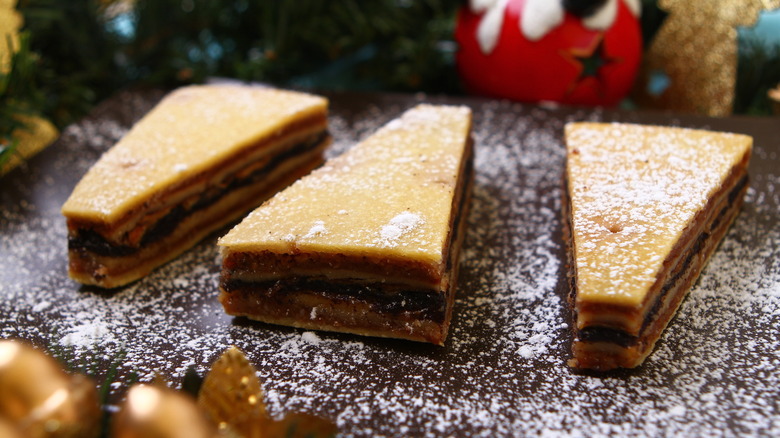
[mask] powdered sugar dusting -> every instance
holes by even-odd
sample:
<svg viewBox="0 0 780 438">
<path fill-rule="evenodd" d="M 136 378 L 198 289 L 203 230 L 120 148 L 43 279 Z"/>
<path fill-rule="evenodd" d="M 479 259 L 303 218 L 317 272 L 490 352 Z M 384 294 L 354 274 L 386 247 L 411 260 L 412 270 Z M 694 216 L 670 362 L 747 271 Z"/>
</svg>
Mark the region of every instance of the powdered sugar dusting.
<svg viewBox="0 0 780 438">
<path fill-rule="evenodd" d="M 316 237 L 326 233 L 327 229 L 325 226 L 323 221 L 319 220 L 314 222 L 315 223 L 303 237 L 304 239 Z"/>
<path fill-rule="evenodd" d="M 383 225 L 380 231 L 381 243 L 385 246 L 396 246 L 399 238 L 406 233 L 411 231 L 417 226 L 425 222 L 424 221 L 419 214 L 408 212 L 404 212 L 393 217 L 387 225 Z"/>
<path fill-rule="evenodd" d="M 647 363 L 638 370 L 604 375 L 575 374 L 565 366 L 570 340 L 559 214 L 564 154 L 562 132 L 565 121 L 608 118 L 597 111 L 548 110 L 495 101 L 473 101 L 476 179 L 452 327 L 445 347 L 268 326 L 225 316 L 216 298 L 220 258 L 213 236 L 139 282 L 109 294 L 82 288 L 66 278 L 66 228 L 58 208 L 80 175 L 97 156 L 83 150 L 104 145 L 131 120 L 120 111 L 138 115 L 154 99 L 126 93 L 119 96 L 111 108 L 68 130 L 64 138 L 30 163 L 27 173 L 14 172 L 3 180 L 0 229 L 0 336 L 25 338 L 103 374 L 118 359 L 120 375 L 111 387 L 114 399 L 122 395 L 133 371 L 145 382 L 160 374 L 178 385 L 190 365 L 202 374 L 226 347 L 233 344 L 245 351 L 258 370 L 271 414 L 277 416 L 295 409 L 335 420 L 342 436 L 698 436 L 721 432 L 725 435 L 772 435 L 780 423 L 776 400 L 780 399 L 780 340 L 780 231 L 777 226 L 780 197 L 780 167 L 774 143 L 756 143 L 755 156 L 768 165 L 754 173 L 744 209 Z M 329 155 L 337 155 L 412 105 L 412 97 L 341 101 L 335 96 L 330 128 L 336 142 Z"/>
</svg>

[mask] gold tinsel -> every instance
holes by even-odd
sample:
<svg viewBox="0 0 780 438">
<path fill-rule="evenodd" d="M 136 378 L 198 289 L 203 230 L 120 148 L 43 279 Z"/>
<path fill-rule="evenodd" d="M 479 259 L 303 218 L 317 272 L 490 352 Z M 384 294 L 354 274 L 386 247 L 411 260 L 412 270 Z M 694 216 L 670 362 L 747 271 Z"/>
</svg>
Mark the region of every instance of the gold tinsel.
<svg viewBox="0 0 780 438">
<path fill-rule="evenodd" d="M 646 53 L 640 81 L 639 100 L 645 106 L 706 114 L 712 116 L 724 116 L 731 113 L 734 99 L 737 67 L 737 26 L 749 27 L 755 25 L 760 12 L 780 7 L 780 0 L 659 0 L 658 6 L 669 13 Z M 670 85 L 658 96 L 651 95 L 647 90 L 648 82 L 653 73 L 663 71 L 670 78 Z"/>
</svg>

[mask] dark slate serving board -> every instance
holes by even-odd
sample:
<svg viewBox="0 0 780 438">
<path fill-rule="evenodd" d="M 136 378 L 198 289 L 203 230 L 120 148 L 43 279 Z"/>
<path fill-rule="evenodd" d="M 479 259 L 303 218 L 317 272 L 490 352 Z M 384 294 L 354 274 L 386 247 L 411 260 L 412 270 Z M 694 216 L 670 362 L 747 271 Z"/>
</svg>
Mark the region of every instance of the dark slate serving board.
<svg viewBox="0 0 780 438">
<path fill-rule="evenodd" d="M 118 403 L 134 373 L 144 382 L 159 374 L 178 386 L 188 366 L 203 373 L 228 345 L 238 345 L 259 370 L 270 411 L 275 416 L 294 409 L 333 419 L 343 436 L 455 435 L 459 436 L 554 435 L 633 435 L 770 434 L 780 429 L 780 120 L 776 118 L 709 118 L 669 114 L 530 106 L 501 101 L 413 95 L 331 93 L 331 129 L 335 142 L 329 156 L 337 155 L 417 102 L 464 104 L 473 107 L 476 148 L 476 182 L 452 328 L 445 347 L 277 327 L 224 316 L 216 298 L 220 258 L 214 242 L 222 230 L 141 281 L 111 293 L 82 287 L 67 278 L 66 227 L 58 209 L 89 166 L 163 95 L 161 91 L 125 91 L 103 103 L 84 120 L 67 128 L 55 144 L 0 181 L 0 338 L 22 338 L 65 357 L 72 366 L 93 370 L 99 382 L 113 365 L 119 365 L 110 400 Z M 639 369 L 602 374 L 578 373 L 566 367 L 570 343 L 560 212 L 564 122 L 579 120 L 613 120 L 696 127 L 745 133 L 755 136 L 750 189 L 742 212 L 648 361 Z"/>
</svg>

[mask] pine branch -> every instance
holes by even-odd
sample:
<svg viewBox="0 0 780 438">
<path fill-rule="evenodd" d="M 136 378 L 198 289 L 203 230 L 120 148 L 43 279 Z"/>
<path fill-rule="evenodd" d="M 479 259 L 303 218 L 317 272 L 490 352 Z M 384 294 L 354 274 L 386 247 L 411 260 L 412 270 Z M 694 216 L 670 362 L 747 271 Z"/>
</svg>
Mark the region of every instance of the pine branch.
<svg viewBox="0 0 780 438">
<path fill-rule="evenodd" d="M 11 54 L 10 64 L 6 73 L 0 72 L 0 144 L 5 146 L 2 155 L 7 155 L 12 148 L 12 133 L 18 129 L 30 129 L 21 116 L 36 116 L 41 114 L 39 109 L 44 101 L 43 91 L 37 85 L 35 78 L 35 72 L 39 60 L 38 56 L 30 51 L 29 44 L 29 35 L 26 31 L 19 35 L 19 50 L 13 53 L 10 35 L 7 42 Z"/>
</svg>

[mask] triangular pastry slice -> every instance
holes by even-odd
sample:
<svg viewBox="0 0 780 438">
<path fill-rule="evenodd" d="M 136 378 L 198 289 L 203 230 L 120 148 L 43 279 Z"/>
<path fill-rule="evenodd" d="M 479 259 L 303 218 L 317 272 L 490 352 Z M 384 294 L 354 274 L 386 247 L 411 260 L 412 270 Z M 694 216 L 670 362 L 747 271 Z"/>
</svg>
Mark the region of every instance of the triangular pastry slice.
<svg viewBox="0 0 780 438">
<path fill-rule="evenodd" d="M 68 225 L 69 275 L 79 282 L 109 288 L 120 286 L 138 279 L 192 246 L 211 232 L 243 216 L 273 194 L 323 162 L 323 152 L 331 140 L 327 132 L 327 99 L 303 93 L 241 85 L 205 85 L 180 88 L 167 96 L 96 162 L 77 185 L 62 209 Z"/>
<path fill-rule="evenodd" d="M 253 212 L 219 241 L 223 257 L 220 299 L 227 313 L 270 323 L 375 336 L 400 338 L 442 344 L 448 332 L 457 280 L 458 255 L 465 232 L 466 216 L 472 182 L 471 111 L 466 107 L 419 105 L 392 121 L 362 142 L 281 192 Z"/>
<path fill-rule="evenodd" d="M 571 292 L 570 299 L 574 316 L 573 367 L 600 370 L 638 366 L 644 361 L 737 215 L 747 188 L 747 170 L 753 139 L 744 135 L 678 128 L 624 124 L 592 123 L 571 123 L 564 128 L 567 153 L 564 208 L 569 254 Z"/>
</svg>

